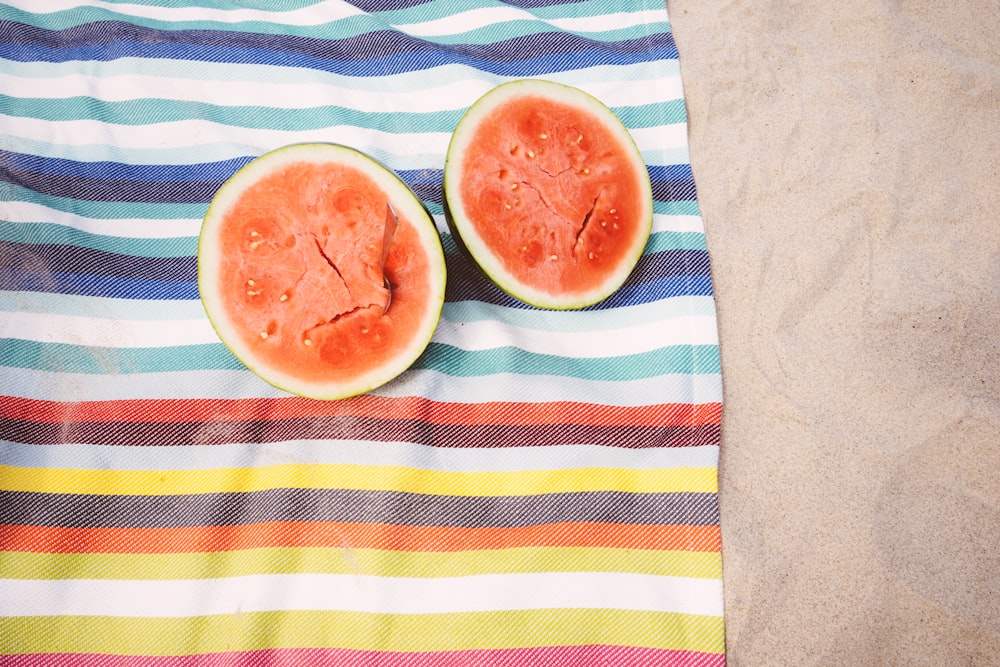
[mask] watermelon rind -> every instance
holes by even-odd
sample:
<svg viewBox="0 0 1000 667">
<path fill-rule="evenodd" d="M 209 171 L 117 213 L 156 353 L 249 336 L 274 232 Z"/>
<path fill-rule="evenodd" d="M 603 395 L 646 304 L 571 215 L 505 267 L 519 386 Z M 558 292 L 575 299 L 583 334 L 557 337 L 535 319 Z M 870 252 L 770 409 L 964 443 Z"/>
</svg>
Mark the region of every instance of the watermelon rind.
<svg viewBox="0 0 1000 667">
<path fill-rule="evenodd" d="M 275 148 L 256 157 L 233 174 L 216 192 L 204 216 L 199 236 L 197 264 L 200 299 L 209 321 L 222 343 L 251 371 L 270 385 L 289 393 L 318 400 L 338 400 L 372 391 L 394 379 L 410 368 L 428 346 L 439 321 L 444 302 L 446 275 L 445 258 L 440 236 L 432 217 L 418 197 L 392 170 L 362 151 L 337 143 L 299 143 Z M 348 380 L 306 381 L 273 365 L 262 363 L 226 317 L 226 295 L 220 292 L 219 228 L 225 212 L 237 201 L 246 188 L 274 170 L 286 165 L 303 161 L 319 163 L 340 163 L 356 168 L 375 181 L 384 192 L 401 218 L 411 221 L 430 263 L 427 285 L 427 302 L 419 323 L 413 327 L 412 338 L 404 349 L 390 359 L 373 364 L 370 370 Z"/>
<path fill-rule="evenodd" d="M 573 310 L 593 306 L 608 298 L 624 284 L 641 258 L 652 230 L 653 214 L 652 190 L 644 160 L 631 134 L 618 117 L 599 99 L 579 88 L 545 79 L 530 78 L 514 80 L 497 85 L 475 100 L 460 119 L 452 135 L 447 151 L 443 180 L 445 218 L 449 229 L 458 246 L 493 284 L 519 301 L 539 308 L 557 310 Z M 488 116 L 504 103 L 521 96 L 530 96 L 574 106 L 600 120 L 604 128 L 614 136 L 622 153 L 641 175 L 635 180 L 640 191 L 639 211 L 635 221 L 638 227 L 633 241 L 625 252 L 625 256 L 598 286 L 584 291 L 556 293 L 535 288 L 504 267 L 480 236 L 461 195 L 460 186 L 466 176 L 463 164 L 474 135 Z"/>
</svg>

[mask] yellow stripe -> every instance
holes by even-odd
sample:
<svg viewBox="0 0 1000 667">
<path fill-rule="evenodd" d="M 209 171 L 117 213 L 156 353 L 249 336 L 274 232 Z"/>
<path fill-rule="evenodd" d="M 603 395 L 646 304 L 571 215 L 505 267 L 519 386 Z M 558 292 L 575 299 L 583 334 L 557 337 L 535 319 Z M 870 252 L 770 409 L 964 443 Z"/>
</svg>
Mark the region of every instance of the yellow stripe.
<svg viewBox="0 0 1000 667">
<path fill-rule="evenodd" d="M 427 470 L 407 467 L 315 464 L 286 464 L 265 467 L 182 470 L 101 470 L 0 466 L 0 490 L 74 494 L 139 495 L 168 495 L 259 491 L 278 488 L 318 488 L 364 490 L 386 490 L 427 494 L 477 496 L 514 496 L 587 491 L 612 491 L 636 493 L 677 492 L 717 492 L 717 469 L 713 467 L 692 467 L 653 469 L 585 468 L 504 472 L 451 472 Z"/>
<path fill-rule="evenodd" d="M 337 646 L 349 649 L 391 651 L 432 651 L 568 645 L 607 644 L 723 653 L 725 647 L 723 618 L 665 612 L 589 609 L 539 610 L 400 615 L 312 611 L 256 612 L 181 618 L 147 618 L 58 616 L 52 617 L 0 618 L 0 636 L 5 638 L 2 650 L 7 653 L 56 652 L 107 653 L 118 655 L 181 655 L 229 651 L 247 651 L 278 647 L 318 647 Z"/>
<path fill-rule="evenodd" d="M 57 554 L 23 552 L 5 553 L 3 557 L 3 577 L 14 579 L 200 579 L 267 574 L 324 573 L 403 577 L 451 577 L 472 575 L 541 572 L 623 572 L 667 576 L 722 579 L 721 553 L 602 548 L 557 547 L 521 548 L 456 552 L 415 552 L 325 547 L 321 548 L 265 548 L 226 552 L 151 554 L 87 553 Z"/>
</svg>

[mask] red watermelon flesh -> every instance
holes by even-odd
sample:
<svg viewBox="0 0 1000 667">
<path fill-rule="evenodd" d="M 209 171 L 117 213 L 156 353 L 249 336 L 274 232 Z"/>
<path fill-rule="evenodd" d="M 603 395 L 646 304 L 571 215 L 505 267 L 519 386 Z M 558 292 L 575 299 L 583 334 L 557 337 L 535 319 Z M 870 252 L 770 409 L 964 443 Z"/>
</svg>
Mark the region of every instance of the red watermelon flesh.
<svg viewBox="0 0 1000 667">
<path fill-rule="evenodd" d="M 547 82 L 528 80 L 498 87 L 470 109 L 453 138 L 444 180 L 452 227 L 478 264 L 502 288 L 533 305 L 558 308 L 581 307 L 603 299 L 622 283 L 636 263 L 649 235 L 652 216 L 651 191 L 647 169 L 626 130 L 607 108 L 578 90 Z"/>
<path fill-rule="evenodd" d="M 402 182 L 378 164 L 346 148 L 323 145 L 302 145 L 278 150 L 244 174 L 239 173 L 220 191 L 206 216 L 199 249 L 199 284 L 207 312 L 221 338 L 247 366 L 280 388 L 319 398 L 338 398 L 375 387 L 406 369 L 426 346 L 440 313 L 444 290 L 444 258 L 433 222 Z M 384 272 L 391 285 L 391 297 L 383 282 L 382 247 L 388 202 L 392 201 L 400 219 L 385 261 Z"/>
</svg>

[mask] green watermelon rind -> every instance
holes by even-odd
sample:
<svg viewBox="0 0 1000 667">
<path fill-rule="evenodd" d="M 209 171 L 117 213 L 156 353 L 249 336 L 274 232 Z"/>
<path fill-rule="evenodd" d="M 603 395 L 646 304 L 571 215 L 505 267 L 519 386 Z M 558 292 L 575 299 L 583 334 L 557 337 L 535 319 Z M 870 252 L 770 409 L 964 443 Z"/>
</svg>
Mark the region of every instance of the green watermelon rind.
<svg viewBox="0 0 1000 667">
<path fill-rule="evenodd" d="M 365 393 L 381 387 L 399 376 L 412 366 L 428 346 L 440 319 L 445 297 L 446 272 L 445 257 L 439 233 L 431 215 L 415 193 L 390 168 L 363 152 L 342 144 L 317 142 L 286 145 L 263 153 L 236 171 L 216 192 L 205 213 L 198 241 L 197 268 L 200 299 L 208 319 L 220 340 L 242 364 L 267 383 L 285 392 L 317 400 L 337 400 Z M 398 354 L 364 374 L 346 382 L 319 383 L 303 381 L 278 369 L 263 366 L 222 315 L 225 296 L 211 286 L 217 284 L 220 263 L 213 261 L 213 253 L 218 254 L 217 242 L 213 239 L 214 221 L 221 220 L 221 214 L 236 202 L 244 187 L 281 165 L 300 161 L 346 163 L 361 170 L 375 180 L 386 192 L 400 216 L 412 221 L 418 232 L 421 244 L 427 251 L 433 279 L 428 282 L 430 304 L 409 346 Z"/>
<path fill-rule="evenodd" d="M 647 175 L 640 184 L 643 191 L 643 210 L 637 222 L 641 229 L 624 262 L 599 286 L 589 291 L 573 295 L 555 295 L 526 285 L 505 269 L 480 239 L 463 206 L 458 185 L 462 179 L 461 163 L 469 143 L 481 120 L 506 100 L 522 95 L 539 96 L 578 106 L 604 121 L 605 127 L 620 139 L 620 147 L 631 157 L 641 173 L 648 174 L 644 160 L 631 134 L 619 118 L 602 101 L 579 88 L 543 79 L 519 79 L 498 85 L 477 99 L 459 119 L 448 146 L 443 177 L 444 209 L 447 225 L 458 246 L 494 285 L 519 301 L 540 308 L 554 310 L 577 310 L 600 303 L 620 289 L 638 264 L 652 231 L 653 215 L 652 187 Z"/>
</svg>

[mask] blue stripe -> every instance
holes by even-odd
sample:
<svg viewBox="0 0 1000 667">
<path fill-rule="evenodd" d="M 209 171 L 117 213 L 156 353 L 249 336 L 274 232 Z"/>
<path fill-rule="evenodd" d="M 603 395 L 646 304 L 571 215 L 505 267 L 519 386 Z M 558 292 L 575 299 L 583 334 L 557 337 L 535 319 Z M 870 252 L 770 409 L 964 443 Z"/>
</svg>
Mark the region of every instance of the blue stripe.
<svg viewBox="0 0 1000 667">
<path fill-rule="evenodd" d="M 690 164 L 683 163 L 681 164 L 659 165 L 649 165 L 647 168 L 652 181 L 685 180 L 692 180 L 693 176 Z"/>
<path fill-rule="evenodd" d="M 197 279 L 197 260 L 195 256 L 166 257 L 156 257 L 125 255 L 102 250 L 77 246 L 45 244 L 24 244 L 0 240 L 0 256 L 5 257 L 5 268 L 45 274 L 52 273 L 126 277 L 141 276 L 145 279 L 157 281 L 184 281 Z"/>
<path fill-rule="evenodd" d="M 119 254 L 105 250 L 68 245 L 19 243 L 11 241 L 0 241 L 0 255 L 6 258 L 4 268 L 29 273 L 49 274 L 50 273 L 122 277 L 143 276 L 145 280 L 164 281 L 194 281 L 197 277 L 197 260 L 196 256 L 154 257 Z M 676 275 L 708 275 L 710 271 L 707 251 L 703 249 L 669 249 L 645 254 L 640 259 L 629 280 L 630 283 L 639 283 Z M 479 271 L 460 252 L 448 252 L 449 275 L 456 275 L 460 283 L 472 282 Z"/>
<path fill-rule="evenodd" d="M 0 170 L 0 181 L 5 181 L 34 191 L 47 196 L 98 202 L 160 203 L 179 204 L 208 203 L 225 179 L 206 181 L 158 181 L 110 179 L 94 177 L 58 175 L 10 169 Z"/>
<path fill-rule="evenodd" d="M 643 304 L 680 296 L 712 296 L 711 277 L 706 275 L 676 275 L 638 284 L 627 283 L 602 302 L 584 309 L 585 311 L 600 310 Z M 523 303 L 505 293 L 488 281 L 477 281 L 473 284 L 463 283 L 449 279 L 446 292 L 446 301 L 451 302 L 459 302 L 469 300 L 483 301 L 489 304 L 511 308 L 532 309 L 533 307 Z"/>
<path fill-rule="evenodd" d="M 67 176 L 144 181 L 148 182 L 225 180 L 256 157 L 251 155 L 213 162 L 185 164 L 133 164 L 111 161 L 81 161 L 62 158 L 49 158 L 36 155 L 0 150 L 0 170 L 5 170 L 41 173 L 57 176 Z M 682 180 L 693 179 L 690 164 L 683 164 L 650 165 L 646 168 L 652 181 Z M 407 174 L 412 182 L 427 183 L 439 183 L 442 178 L 442 169 L 421 169 L 417 170 L 405 170 L 397 172 L 405 178 Z"/>
<path fill-rule="evenodd" d="M 0 45 L 0 58 L 16 61 L 62 62 L 68 60 L 102 61 L 121 57 L 170 59 L 230 63 L 275 65 L 282 64 L 350 76 L 365 76 L 377 71 L 382 76 L 424 70 L 451 64 L 461 64 L 486 72 L 504 77 L 532 76 L 578 69 L 580 62 L 622 66 L 664 59 L 677 59 L 676 47 L 661 47 L 637 53 L 617 53 L 594 49 L 525 58 L 512 62 L 492 60 L 448 52 L 442 49 L 374 58 L 364 61 L 348 61 L 319 57 L 281 54 L 269 51 L 231 47 L 198 47 L 117 43 L 112 51 L 100 46 L 74 49 L 67 52 L 41 47 L 9 47 Z M 532 53 L 530 45 L 509 47 L 521 53 Z"/>
<path fill-rule="evenodd" d="M 4 268 L 20 270 L 31 273 L 54 273 L 126 277 L 140 275 L 149 280 L 164 281 L 184 281 L 197 279 L 197 260 L 196 256 L 155 257 L 120 254 L 100 249 L 58 244 L 34 244 L 0 240 L 0 256 L 5 257 Z M 631 282 L 644 282 L 662 277 L 683 274 L 708 274 L 710 270 L 707 251 L 703 249 L 688 249 L 673 248 L 645 254 L 641 259 L 632 274 Z M 455 264 L 461 261 L 463 265 L 449 267 L 459 275 L 474 271 L 461 253 L 450 252 L 450 263 Z"/>
<path fill-rule="evenodd" d="M 133 164 L 111 161 L 81 161 L 62 158 L 51 158 L 9 151 L 0 151 L 0 171 L 27 172 L 57 176 L 84 177 L 98 179 L 156 182 L 185 181 L 213 181 L 228 178 L 240 168 L 250 162 L 256 156 L 246 156 L 213 162 L 188 164 Z"/>
<path fill-rule="evenodd" d="M 90 296 L 136 299 L 199 299 L 199 293 L 196 278 L 151 279 L 132 277 L 146 275 L 141 266 L 147 258 L 129 258 L 137 260 L 137 268 L 127 275 L 117 276 L 59 272 L 43 267 L 34 270 L 9 266 L 0 268 L 0 290 L 46 292 Z M 631 278 L 614 295 L 589 309 L 601 309 L 645 303 L 678 296 L 711 296 L 711 279 L 708 272 L 706 251 L 678 251 L 702 255 L 706 261 L 690 261 L 676 266 L 676 273 L 639 280 L 645 273 L 642 260 Z M 453 302 L 476 300 L 511 308 L 531 308 L 504 293 L 461 257 L 453 255 L 448 257 L 449 277 L 446 289 L 446 301 Z M 193 263 L 194 258 L 171 258 L 183 267 Z"/>
<path fill-rule="evenodd" d="M 421 70 L 452 63 L 466 64 L 482 71 L 505 75 L 524 75 L 575 69 L 584 61 L 590 66 L 605 64 L 627 64 L 677 58 L 677 51 L 670 33 L 658 33 L 647 37 L 616 42 L 603 42 L 561 32 L 539 33 L 488 45 L 440 45 L 393 31 L 379 31 L 341 40 L 325 40 L 313 38 L 220 31 L 163 31 L 116 22 L 98 22 L 59 31 L 49 31 L 22 24 L 0 23 L 0 31 L 16 36 L 0 46 L 0 57 L 16 61 L 64 62 L 73 60 L 104 61 L 127 57 L 269 64 L 280 64 L 358 76 L 386 75 Z M 126 38 L 119 40 L 116 28 L 124 32 Z"/>
<path fill-rule="evenodd" d="M 160 181 L 110 180 L 52 175 L 8 170 L 0 172 L 0 181 L 6 181 L 48 197 L 107 203 L 166 204 L 208 204 L 216 192 L 228 177 L 209 181 Z M 440 170 L 414 170 L 397 173 L 420 200 L 428 204 L 442 205 L 444 201 L 442 181 L 426 178 L 430 174 L 441 174 Z M 694 179 L 652 180 L 651 185 L 654 199 L 661 202 L 691 201 L 697 199 Z"/>
<path fill-rule="evenodd" d="M 29 49 L 50 49 L 63 52 L 65 61 L 75 59 L 83 49 L 88 55 L 94 47 L 103 47 L 111 44 L 124 49 L 155 46 L 172 46 L 181 50 L 200 47 L 229 48 L 324 57 L 344 61 L 367 61 L 372 56 L 403 56 L 415 52 L 444 50 L 455 55 L 501 62 L 514 62 L 522 59 L 525 53 L 546 54 L 595 50 L 623 54 L 639 54 L 674 44 L 670 32 L 655 33 L 639 38 L 610 42 L 601 41 L 566 32 L 540 32 L 489 44 L 455 44 L 444 46 L 395 30 L 379 30 L 339 39 L 221 30 L 164 30 L 118 21 L 97 21 L 59 30 L 51 30 L 4 20 L 0 25 L 0 34 L 9 35 L 4 44 Z M 102 54 L 100 60 L 132 54 L 115 52 Z"/>
<path fill-rule="evenodd" d="M 38 272 L 0 267 L 0 289 L 21 291 L 50 292 L 88 296 L 152 300 L 199 299 L 196 281 L 149 280 L 145 279 L 59 273 L 55 272 Z"/>
<path fill-rule="evenodd" d="M 194 165 L 190 180 L 167 180 L 168 175 L 183 175 L 183 167 L 164 166 L 164 171 L 157 174 L 157 169 L 147 165 L 118 169 L 117 163 L 104 163 L 109 172 L 133 176 L 133 178 L 121 178 L 44 173 L 0 167 L 0 182 L 8 182 L 45 196 L 97 202 L 120 202 L 155 204 L 208 204 L 218 189 L 238 169 L 236 160 L 221 163 L 233 168 L 230 173 L 218 168 L 219 176 L 208 181 L 197 177 L 206 176 L 209 165 Z M 428 203 L 444 204 L 441 169 L 420 169 L 416 170 L 402 170 L 396 173 L 421 200 Z M 652 178 L 651 185 L 654 199 L 661 202 L 696 200 L 696 190 L 693 178 L 682 178 Z"/>
</svg>

